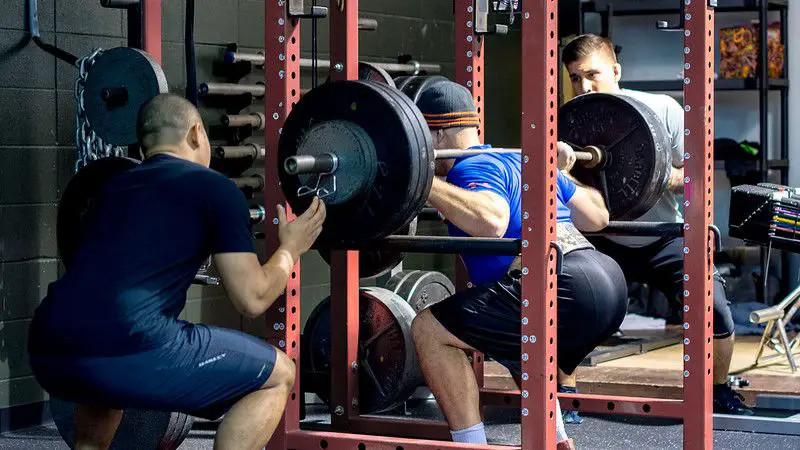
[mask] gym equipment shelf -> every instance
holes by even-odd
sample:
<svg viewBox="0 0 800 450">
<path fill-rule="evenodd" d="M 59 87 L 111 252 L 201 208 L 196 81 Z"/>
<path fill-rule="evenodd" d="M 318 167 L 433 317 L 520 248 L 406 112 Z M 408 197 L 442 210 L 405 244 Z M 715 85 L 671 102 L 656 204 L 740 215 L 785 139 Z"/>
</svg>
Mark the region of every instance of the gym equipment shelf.
<svg viewBox="0 0 800 450">
<path fill-rule="evenodd" d="M 527 80 L 522 90 L 521 140 L 523 157 L 522 177 L 526 188 L 522 193 L 523 225 L 521 253 L 523 270 L 522 288 L 521 347 L 522 380 L 519 391 L 481 390 L 481 404 L 521 408 L 521 447 L 473 446 L 469 448 L 498 449 L 520 448 L 526 450 L 555 448 L 555 407 L 557 394 L 564 408 L 598 413 L 671 417 L 683 419 L 683 447 L 701 450 L 712 449 L 711 354 L 713 231 L 713 139 L 713 99 L 714 91 L 713 70 L 708 63 L 713 61 L 714 10 L 705 2 L 691 2 L 685 10 L 697 19 L 686 22 L 691 35 L 685 37 L 687 77 L 697 82 L 684 85 L 685 99 L 693 108 L 685 112 L 686 149 L 695 149 L 686 158 L 685 259 L 685 288 L 683 400 L 585 395 L 561 395 L 556 393 L 556 286 L 557 252 L 555 248 L 555 177 L 558 51 L 557 2 L 523 2 L 518 22 L 521 27 L 521 79 Z M 300 385 L 295 383 L 282 419 L 267 449 L 355 448 L 420 450 L 465 448 L 464 444 L 451 442 L 447 425 L 442 421 L 402 420 L 363 416 L 359 414 L 358 378 L 359 290 L 358 250 L 333 251 L 331 257 L 332 373 L 331 430 L 313 431 L 300 429 Z M 277 145 L 283 122 L 299 96 L 299 21 L 289 19 L 284 2 L 265 2 L 265 85 L 269 86 L 265 96 L 265 180 L 265 204 L 285 203 L 278 182 Z M 455 22 L 455 80 L 473 93 L 482 124 L 484 112 L 484 37 L 473 30 L 476 9 L 489 7 L 485 0 L 456 0 L 454 4 Z M 292 273 L 284 296 L 266 313 L 266 340 L 282 350 L 296 363 L 300 364 L 300 268 L 298 263 Z M 330 10 L 330 58 L 338 69 L 331 72 L 331 80 L 358 79 L 358 0 L 349 0 Z M 265 221 L 265 239 L 268 252 L 278 248 L 278 232 L 274 221 Z M 473 365 L 479 385 L 483 386 L 483 355 L 473 354 Z"/>
</svg>

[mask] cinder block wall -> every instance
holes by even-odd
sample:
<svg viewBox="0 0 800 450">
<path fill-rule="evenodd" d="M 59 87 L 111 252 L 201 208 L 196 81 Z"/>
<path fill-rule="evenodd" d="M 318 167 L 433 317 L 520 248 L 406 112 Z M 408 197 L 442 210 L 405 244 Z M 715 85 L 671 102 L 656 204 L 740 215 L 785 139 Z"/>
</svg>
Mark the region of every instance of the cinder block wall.
<svg viewBox="0 0 800 450">
<path fill-rule="evenodd" d="M 23 1 L 5 3 L 0 19 L 0 162 L 0 356 L 0 429 L 27 427 L 47 417 L 43 402 L 48 398 L 31 375 L 26 352 L 28 328 L 32 312 L 62 270 L 58 258 L 55 235 L 57 202 L 74 169 L 75 102 L 73 88 L 78 70 L 38 49 L 26 36 L 26 9 Z M 365 0 L 361 2 L 362 16 L 378 19 L 378 32 L 361 32 L 361 53 L 364 60 L 394 62 L 398 54 L 410 54 L 420 61 L 440 63 L 446 76 L 453 76 L 453 29 L 452 2 L 448 0 L 411 1 Z M 126 45 L 127 27 L 125 12 L 101 8 L 99 1 L 65 0 L 38 0 L 41 39 L 82 57 L 96 47 L 107 48 Z M 211 66 L 227 43 L 237 43 L 246 51 L 258 51 L 263 42 L 264 1 L 240 0 L 196 0 L 195 30 L 198 82 L 213 80 Z M 163 66 L 172 92 L 183 93 L 185 88 L 184 32 L 185 0 L 163 1 Z M 263 329 L 262 321 L 244 321 L 225 298 L 224 290 L 217 287 L 193 287 L 189 292 L 184 318 L 257 332 Z M 304 320 L 316 303 L 328 294 L 328 266 L 314 253 L 303 259 L 303 300 Z M 408 259 L 405 267 L 452 270 L 452 258 L 415 256 Z M 318 22 L 320 59 L 328 57 L 328 20 Z M 302 32 L 302 57 L 311 57 L 311 22 L 304 22 Z M 201 108 L 207 124 L 219 123 L 220 110 Z M 440 232 L 441 228 L 421 225 L 420 233 Z M 262 80 L 262 74 L 257 70 L 242 82 Z M 304 72 L 303 87 L 310 87 L 310 75 Z M 263 167 L 258 166 L 248 172 L 263 172 Z M 249 109 L 264 110 L 258 102 Z M 263 142 L 262 136 L 255 136 L 251 142 Z M 327 1 L 319 0 L 318 5 L 327 6 Z M 262 203 L 256 197 L 252 204 Z"/>
</svg>

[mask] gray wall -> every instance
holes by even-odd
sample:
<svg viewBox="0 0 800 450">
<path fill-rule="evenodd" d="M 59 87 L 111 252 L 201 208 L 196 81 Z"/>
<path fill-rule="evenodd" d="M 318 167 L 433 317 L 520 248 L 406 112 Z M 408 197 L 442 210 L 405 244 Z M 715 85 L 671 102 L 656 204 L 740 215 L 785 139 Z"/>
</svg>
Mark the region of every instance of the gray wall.
<svg viewBox="0 0 800 450">
<path fill-rule="evenodd" d="M 57 202 L 70 176 L 74 162 L 74 109 L 73 86 L 77 70 L 42 51 L 26 38 L 24 1 L 5 2 L 0 17 L 0 167 L 0 348 L 0 409 L 40 402 L 47 398 L 30 374 L 26 351 L 28 325 L 34 309 L 60 271 L 55 236 Z M 379 20 L 379 32 L 361 32 L 361 53 L 364 59 L 394 61 L 398 54 L 409 53 L 421 61 L 442 63 L 446 75 L 452 75 L 452 44 L 453 24 L 451 2 L 447 0 L 398 2 L 387 0 L 362 2 L 362 15 Z M 42 39 L 77 55 L 85 55 L 95 47 L 126 46 L 126 21 L 124 12 L 100 8 L 99 1 L 71 0 L 39 0 L 39 16 Z M 219 57 L 226 43 L 236 42 L 246 50 L 256 51 L 262 46 L 264 2 L 247 0 L 196 0 L 196 31 L 198 82 L 211 80 L 211 62 Z M 230 306 L 223 289 L 216 287 L 192 287 L 183 317 L 191 320 L 244 329 L 257 334 L 263 328 L 261 321 L 245 321 Z M 163 66 L 172 91 L 183 93 L 185 82 L 183 39 L 184 0 L 163 1 Z M 303 258 L 303 296 L 304 318 L 318 301 L 328 293 L 328 267 L 315 253 Z M 328 21 L 319 22 L 321 58 L 328 53 Z M 310 57 L 310 21 L 303 25 L 302 39 L 303 57 Z M 218 123 L 220 111 L 203 108 L 206 124 Z M 434 261 L 411 257 L 407 266 L 430 266 Z M 263 76 L 256 71 L 248 78 L 254 82 Z M 303 88 L 308 86 L 310 77 L 305 75 Z M 264 110 L 259 102 L 252 110 Z M 260 143 L 263 138 L 256 136 L 251 141 Z M 251 171 L 263 171 L 263 167 L 256 167 Z M 452 266 L 452 258 L 444 264 Z"/>
</svg>

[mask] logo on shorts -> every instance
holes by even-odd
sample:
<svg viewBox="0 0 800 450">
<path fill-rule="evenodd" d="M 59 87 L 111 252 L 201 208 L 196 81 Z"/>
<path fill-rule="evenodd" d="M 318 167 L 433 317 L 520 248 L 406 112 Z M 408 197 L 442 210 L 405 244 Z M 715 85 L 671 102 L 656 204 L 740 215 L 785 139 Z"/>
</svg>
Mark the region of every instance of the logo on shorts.
<svg viewBox="0 0 800 450">
<path fill-rule="evenodd" d="M 204 361 L 198 364 L 198 367 L 202 367 L 206 365 L 220 360 L 226 357 L 226 352 L 222 354 L 214 357 Z"/>
<path fill-rule="evenodd" d="M 490 188 L 491 187 L 489 183 L 485 182 L 478 183 L 476 182 L 470 182 L 468 185 L 469 188 L 473 188 L 480 187 Z"/>
</svg>

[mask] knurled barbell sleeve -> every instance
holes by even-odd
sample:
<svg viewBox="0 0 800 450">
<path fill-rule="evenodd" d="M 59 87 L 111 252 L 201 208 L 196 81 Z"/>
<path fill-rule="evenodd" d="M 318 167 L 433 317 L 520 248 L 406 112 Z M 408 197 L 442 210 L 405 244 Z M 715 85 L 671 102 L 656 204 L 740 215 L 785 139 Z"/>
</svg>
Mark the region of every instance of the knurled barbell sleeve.
<svg viewBox="0 0 800 450">
<path fill-rule="evenodd" d="M 221 159 L 229 159 L 252 158 L 255 160 L 263 160 L 265 155 L 265 148 L 262 146 L 254 144 L 245 144 L 240 146 L 219 146 L 215 148 L 215 155 Z"/>
<path fill-rule="evenodd" d="M 221 117 L 221 123 L 228 127 L 239 127 L 250 126 L 258 130 L 263 130 L 265 123 L 265 118 L 264 114 L 257 112 L 253 113 L 243 114 L 227 114 Z"/>
<path fill-rule="evenodd" d="M 230 179 L 241 189 L 247 188 L 259 192 L 264 189 L 265 184 L 263 176 L 259 175 L 253 175 L 249 176 L 232 178 Z"/>
</svg>

